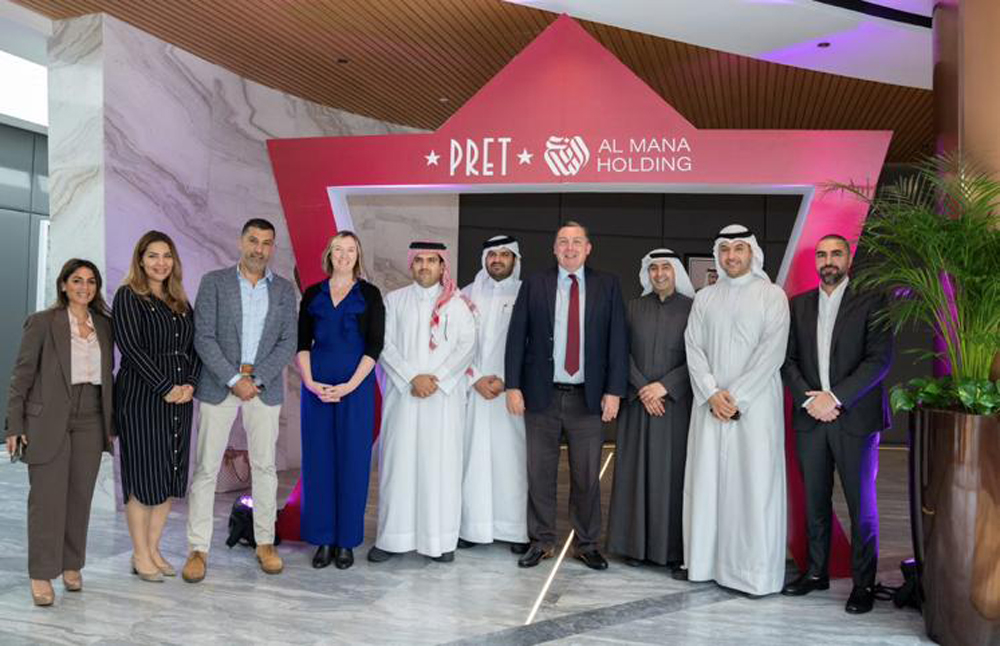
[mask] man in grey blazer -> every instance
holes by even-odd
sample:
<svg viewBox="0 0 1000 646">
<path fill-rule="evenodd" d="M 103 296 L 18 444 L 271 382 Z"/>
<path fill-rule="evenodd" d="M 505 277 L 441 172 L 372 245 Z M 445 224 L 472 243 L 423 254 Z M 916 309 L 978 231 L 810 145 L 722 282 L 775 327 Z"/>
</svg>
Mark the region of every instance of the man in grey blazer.
<svg viewBox="0 0 1000 646">
<path fill-rule="evenodd" d="M 244 225 L 240 239 L 241 257 L 238 265 L 210 272 L 202 278 L 195 303 L 195 348 L 205 366 L 195 394 L 201 405 L 195 470 L 190 490 L 187 530 L 190 553 L 181 576 L 191 584 L 204 579 L 212 534 L 216 479 L 237 413 L 242 412 L 242 422 L 247 434 L 252 477 L 256 555 L 264 573 L 279 574 L 284 566 L 274 546 L 277 480 L 275 465 L 275 446 L 278 434 L 280 406 L 283 401 L 283 370 L 295 354 L 297 329 L 295 289 L 289 281 L 274 274 L 266 267 L 274 250 L 275 232 L 273 225 L 264 219 L 251 219 Z"/>
</svg>

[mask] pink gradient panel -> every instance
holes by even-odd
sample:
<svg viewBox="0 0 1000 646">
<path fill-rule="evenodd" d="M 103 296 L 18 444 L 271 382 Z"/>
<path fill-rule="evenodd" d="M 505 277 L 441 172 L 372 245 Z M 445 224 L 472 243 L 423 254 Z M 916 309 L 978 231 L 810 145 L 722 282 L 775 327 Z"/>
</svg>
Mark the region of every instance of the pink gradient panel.
<svg viewBox="0 0 1000 646">
<path fill-rule="evenodd" d="M 549 186 L 554 193 L 571 184 L 645 185 L 717 187 L 730 193 L 734 185 L 766 194 L 775 187 L 797 187 L 814 192 L 794 249 L 784 289 L 790 296 L 815 287 L 817 279 L 812 258 L 815 242 L 823 235 L 834 232 L 856 240 L 868 211 L 863 203 L 842 193 L 823 191 L 828 182 L 876 185 L 892 133 L 887 131 L 784 131 L 698 130 L 569 17 L 562 16 L 554 22 L 434 133 L 425 134 L 270 140 L 268 148 L 303 285 L 323 279 L 316 260 L 336 228 L 328 191 L 346 187 L 376 187 L 401 190 L 447 186 L 459 192 L 468 187 L 492 185 L 498 193 L 524 185 Z M 801 484 L 794 455 L 794 432 L 786 433 L 790 502 L 789 533 L 792 550 L 800 564 L 806 559 Z M 849 575 L 849 558 L 844 537 L 837 525 L 831 568 L 833 576 Z"/>
</svg>

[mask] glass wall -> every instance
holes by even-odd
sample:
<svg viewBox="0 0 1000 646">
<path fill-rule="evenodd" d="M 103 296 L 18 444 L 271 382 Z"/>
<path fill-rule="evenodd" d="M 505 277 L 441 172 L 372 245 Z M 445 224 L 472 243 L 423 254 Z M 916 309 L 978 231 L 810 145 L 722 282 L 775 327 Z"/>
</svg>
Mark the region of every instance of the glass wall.
<svg viewBox="0 0 1000 646">
<path fill-rule="evenodd" d="M 42 299 L 46 279 L 44 275 L 45 257 L 38 251 L 48 246 L 41 244 L 47 232 L 49 206 L 47 136 L 0 124 L 0 300 L 3 304 L 0 320 L 0 409 L 5 414 L 10 373 L 19 345 L 23 321 L 27 315 L 47 305 Z"/>
</svg>

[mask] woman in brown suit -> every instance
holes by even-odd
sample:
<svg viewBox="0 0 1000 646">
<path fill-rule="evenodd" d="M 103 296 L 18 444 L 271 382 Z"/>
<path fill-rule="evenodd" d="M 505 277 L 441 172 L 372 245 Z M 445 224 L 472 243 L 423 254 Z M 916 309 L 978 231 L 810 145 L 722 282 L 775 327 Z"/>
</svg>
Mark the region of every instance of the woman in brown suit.
<svg viewBox="0 0 1000 646">
<path fill-rule="evenodd" d="M 111 321 L 101 293 L 102 279 L 97 267 L 87 260 L 71 259 L 64 265 L 57 279 L 57 304 L 28 317 L 10 383 L 7 416 L 6 444 L 11 455 L 21 451 L 21 460 L 28 464 L 30 488 L 28 499 L 28 567 L 34 604 L 47 607 L 55 601 L 51 581 L 61 573 L 66 591 L 80 592 L 92 496 L 103 450 L 111 451 L 113 338 Z"/>
</svg>

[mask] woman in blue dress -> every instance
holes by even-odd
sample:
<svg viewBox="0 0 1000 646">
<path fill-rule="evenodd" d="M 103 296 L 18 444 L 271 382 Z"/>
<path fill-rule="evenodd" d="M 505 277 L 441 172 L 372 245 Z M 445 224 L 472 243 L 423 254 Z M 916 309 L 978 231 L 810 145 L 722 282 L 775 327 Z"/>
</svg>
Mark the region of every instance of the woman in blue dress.
<svg viewBox="0 0 1000 646">
<path fill-rule="evenodd" d="M 310 287 L 304 293 L 299 314 L 297 359 L 302 377 L 301 420 L 302 448 L 302 504 L 301 539 L 318 546 L 312 562 L 314 568 L 323 568 L 333 562 L 338 569 L 347 569 L 354 563 L 353 548 L 363 543 L 364 525 L 375 418 L 376 381 L 373 371 L 383 345 L 385 310 L 379 289 L 362 279 L 362 247 L 354 232 L 342 231 L 331 239 L 323 256 L 323 268 L 329 278 Z"/>
</svg>

